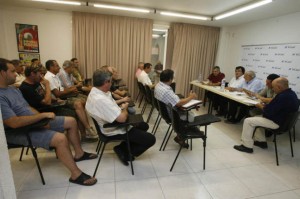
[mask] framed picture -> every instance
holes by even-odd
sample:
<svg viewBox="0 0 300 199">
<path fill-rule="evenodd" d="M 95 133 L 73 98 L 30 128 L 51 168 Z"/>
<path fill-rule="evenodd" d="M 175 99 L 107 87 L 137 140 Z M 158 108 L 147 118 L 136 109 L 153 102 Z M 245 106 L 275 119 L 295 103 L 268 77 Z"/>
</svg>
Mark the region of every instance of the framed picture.
<svg viewBox="0 0 300 199">
<path fill-rule="evenodd" d="M 39 60 L 40 60 L 40 55 L 36 53 L 19 53 L 19 59 L 21 62 L 21 63 L 26 65 L 29 66 L 31 65 L 31 60 L 35 58 Z"/>
<path fill-rule="evenodd" d="M 16 29 L 16 34 L 18 49 L 19 52 L 30 52 L 39 53 L 39 48 L 38 31 L 38 27 L 37 25 L 21 24 L 16 23 L 15 25 Z"/>
</svg>

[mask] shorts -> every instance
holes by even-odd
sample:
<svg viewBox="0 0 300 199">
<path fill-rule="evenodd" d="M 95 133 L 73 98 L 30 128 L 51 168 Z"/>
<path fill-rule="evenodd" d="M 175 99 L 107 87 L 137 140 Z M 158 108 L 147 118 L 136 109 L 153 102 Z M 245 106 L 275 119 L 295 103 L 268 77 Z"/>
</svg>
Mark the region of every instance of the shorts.
<svg viewBox="0 0 300 199">
<path fill-rule="evenodd" d="M 50 128 L 48 129 L 41 128 L 32 130 L 29 134 L 32 142 L 33 147 L 39 147 L 44 148 L 48 150 L 50 149 L 50 143 L 55 133 L 59 132 L 62 133 L 64 132 L 64 123 L 65 117 L 61 116 L 56 116 L 54 119 L 49 122 Z M 28 145 L 28 141 L 26 135 L 22 133 L 18 133 L 14 134 L 15 133 L 9 133 L 11 134 L 6 134 L 6 138 L 9 143 L 13 144 L 24 145 Z"/>
<path fill-rule="evenodd" d="M 82 94 L 79 94 L 75 97 L 71 97 L 67 99 L 67 103 L 66 103 L 68 106 L 69 107 L 73 109 L 74 109 L 74 105 L 75 101 L 81 100 L 81 101 L 85 103 L 87 99 L 87 96 Z"/>
</svg>

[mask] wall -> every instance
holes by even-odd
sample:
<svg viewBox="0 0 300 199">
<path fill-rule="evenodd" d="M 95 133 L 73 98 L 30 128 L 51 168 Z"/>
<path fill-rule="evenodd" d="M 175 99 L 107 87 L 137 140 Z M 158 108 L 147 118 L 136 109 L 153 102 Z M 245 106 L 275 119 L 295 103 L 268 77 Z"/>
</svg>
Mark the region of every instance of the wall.
<svg viewBox="0 0 300 199">
<path fill-rule="evenodd" d="M 14 59 L 18 58 L 17 42 L 16 39 L 15 23 L 19 23 L 28 24 L 38 25 L 39 33 L 39 37 L 40 57 L 43 64 L 49 59 L 56 59 L 61 65 L 64 60 L 72 58 L 72 12 L 63 12 L 48 10 L 36 9 L 13 7 L 0 7 L 0 27 L 1 31 L 0 40 L 1 43 L 0 48 L 0 56 L 9 59 Z"/>
<path fill-rule="evenodd" d="M 229 80 L 233 77 L 234 73 L 234 67 L 238 65 L 240 61 L 239 59 L 241 55 L 241 46 L 244 45 L 267 44 L 299 43 L 300 43 L 300 28 L 299 24 L 300 16 L 300 12 L 292 14 L 270 19 L 254 22 L 233 27 L 223 27 L 221 31 L 219 47 L 218 54 L 216 61 L 216 65 L 219 65 L 226 74 L 226 79 Z"/>
</svg>

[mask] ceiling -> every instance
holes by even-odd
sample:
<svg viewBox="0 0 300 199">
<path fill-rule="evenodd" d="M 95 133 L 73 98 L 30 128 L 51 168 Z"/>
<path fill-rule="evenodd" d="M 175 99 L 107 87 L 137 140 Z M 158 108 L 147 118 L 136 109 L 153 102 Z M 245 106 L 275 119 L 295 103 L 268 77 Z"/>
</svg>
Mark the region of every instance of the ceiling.
<svg viewBox="0 0 300 199">
<path fill-rule="evenodd" d="M 76 11 L 96 13 L 107 14 L 145 18 L 149 18 L 154 20 L 154 23 L 163 24 L 168 24 L 171 22 L 177 22 L 197 24 L 222 27 L 225 26 L 234 26 L 254 21 L 276 17 L 296 12 L 300 12 L 300 0 L 275 0 L 271 3 L 249 11 L 223 19 L 216 21 L 205 21 L 164 16 L 154 12 L 147 14 L 134 13 L 130 12 L 95 8 L 91 6 L 72 6 L 68 5 L 34 2 L 30 0 L 0 0 L 0 5 L 36 8 L 49 10 L 70 11 Z M 211 16 L 211 17 L 229 10 L 256 1 L 252 0 L 108 0 L 104 1 L 100 0 L 72 0 L 77 1 L 95 3 L 105 3 L 132 6 L 159 10 L 181 12 L 191 14 Z"/>
</svg>

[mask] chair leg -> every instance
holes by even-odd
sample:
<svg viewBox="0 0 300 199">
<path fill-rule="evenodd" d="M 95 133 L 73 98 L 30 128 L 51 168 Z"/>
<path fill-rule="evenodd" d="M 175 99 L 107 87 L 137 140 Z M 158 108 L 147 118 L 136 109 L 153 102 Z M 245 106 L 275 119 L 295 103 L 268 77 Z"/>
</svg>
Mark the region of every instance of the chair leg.
<svg viewBox="0 0 300 199">
<path fill-rule="evenodd" d="M 141 114 L 144 114 L 145 111 L 148 103 L 147 103 L 146 99 L 142 109 Z"/>
<path fill-rule="evenodd" d="M 136 103 L 141 92 L 139 91 L 137 96 L 135 100 L 135 104 Z"/>
<path fill-rule="evenodd" d="M 293 148 L 292 138 L 291 131 L 289 131 L 289 137 L 290 141 L 291 153 L 292 157 L 294 157 Z"/>
<path fill-rule="evenodd" d="M 205 163 L 206 157 L 206 139 L 207 138 L 203 139 L 203 170 L 205 170 L 206 162 Z"/>
<path fill-rule="evenodd" d="M 293 137 L 295 143 L 295 132 L 296 134 L 295 129 L 295 125 L 293 128 Z"/>
<path fill-rule="evenodd" d="M 180 148 L 173 163 L 170 169 L 170 173 L 172 171 L 174 166 L 181 151 L 182 147 L 181 145 Z"/>
<path fill-rule="evenodd" d="M 277 166 L 279 166 L 278 157 L 277 144 L 276 137 L 276 133 L 274 133 L 274 140 L 273 141 L 275 145 L 275 150 L 276 160 Z"/>
<path fill-rule="evenodd" d="M 129 137 L 127 129 L 126 128 L 127 133 L 126 131 L 127 140 L 127 144 L 129 157 L 131 168 L 132 175 L 134 175 L 134 171 L 132 161 L 132 156 L 131 149 L 129 141 Z"/>
<path fill-rule="evenodd" d="M 140 106 L 143 100 L 144 96 L 142 93 L 140 101 L 138 108 L 140 108 Z"/>
<path fill-rule="evenodd" d="M 98 147 L 97 155 L 99 155 L 100 150 L 102 146 L 103 142 L 100 142 L 99 149 Z"/>
<path fill-rule="evenodd" d="M 24 154 L 28 155 L 29 149 L 31 147 L 27 147 L 26 153 Z"/>
<path fill-rule="evenodd" d="M 164 145 L 164 143 L 166 139 L 168 134 L 171 127 L 171 125 L 169 125 L 168 129 L 165 135 L 162 143 L 159 150 L 160 152 L 161 150 Z"/>
<path fill-rule="evenodd" d="M 96 149 L 96 152 L 100 151 L 99 150 L 100 142 L 101 142 L 99 138 Z"/>
<path fill-rule="evenodd" d="M 161 116 L 156 127 L 154 131 L 153 135 L 155 135 L 160 124 L 162 118 Z"/>
<path fill-rule="evenodd" d="M 23 146 L 21 152 L 20 156 L 19 161 L 22 161 L 23 154 L 24 150 L 24 148 Z"/>
<path fill-rule="evenodd" d="M 170 132 L 168 137 L 165 143 L 163 150 L 164 151 L 168 142 L 173 131 L 173 127 L 171 131 L 172 132 Z"/>
<path fill-rule="evenodd" d="M 146 123 L 149 123 L 150 119 L 154 109 L 154 106 L 152 106 L 149 114 L 147 119 Z"/>
<path fill-rule="evenodd" d="M 158 126 L 158 121 L 160 117 L 159 112 L 158 115 L 156 119 L 155 123 L 151 132 L 151 134 L 153 134 L 156 127 L 157 124 Z"/>
<path fill-rule="evenodd" d="M 94 172 L 93 177 L 95 177 L 100 163 L 104 150 L 106 145 L 106 144 L 105 142 L 102 148 L 102 151 L 101 148 L 102 143 L 101 142 L 98 153 L 101 149 L 101 153 L 99 158 Z"/>
<path fill-rule="evenodd" d="M 192 137 L 190 140 L 190 149 L 192 152 Z"/>
</svg>

